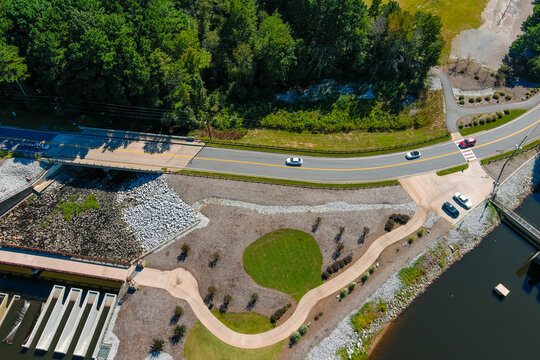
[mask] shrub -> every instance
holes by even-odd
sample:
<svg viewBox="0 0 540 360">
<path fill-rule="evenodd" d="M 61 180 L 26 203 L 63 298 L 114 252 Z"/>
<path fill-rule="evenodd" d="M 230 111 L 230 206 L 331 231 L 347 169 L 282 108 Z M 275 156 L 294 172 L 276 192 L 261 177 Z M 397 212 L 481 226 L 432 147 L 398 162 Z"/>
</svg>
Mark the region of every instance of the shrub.
<svg viewBox="0 0 540 360">
<path fill-rule="evenodd" d="M 250 300 L 253 303 L 257 302 L 259 297 L 257 293 L 253 293 L 252 295 L 251 293 Z"/>
<path fill-rule="evenodd" d="M 384 227 L 384 230 L 388 232 L 390 232 L 393 228 L 395 224 L 394 220 L 390 219 L 388 219 Z"/>
<path fill-rule="evenodd" d="M 178 338 L 182 338 L 185 334 L 186 333 L 186 329 L 184 325 L 179 325 L 181 326 L 176 326 L 174 329 L 174 336 Z"/>
<path fill-rule="evenodd" d="M 369 269 L 369 274 L 373 274 L 375 272 L 376 268 L 375 264 L 374 266 L 373 264 Z"/>
<path fill-rule="evenodd" d="M 466 104 L 465 103 L 465 101 L 463 100 L 459 100 L 459 104 L 462 105 Z"/>
<path fill-rule="evenodd" d="M 321 275 L 322 280 L 325 280 L 329 279 L 330 275 L 330 273 L 326 271 L 323 271 Z"/>
<path fill-rule="evenodd" d="M 337 253 L 341 252 L 344 248 L 345 247 L 343 241 L 342 243 L 341 241 L 337 243 L 336 246 L 336 251 Z"/>
<path fill-rule="evenodd" d="M 499 98 L 499 96 L 496 92 L 492 97 L 496 100 L 500 99 Z"/>
<path fill-rule="evenodd" d="M 470 103 L 474 103 L 475 102 L 474 98 L 469 98 L 468 101 Z"/>
<path fill-rule="evenodd" d="M 150 347 L 150 351 L 153 353 L 156 353 L 162 351 L 164 346 L 164 342 L 162 339 L 156 338 L 155 339 L 154 338 Z"/>
<path fill-rule="evenodd" d="M 505 109 L 504 112 L 504 114 L 508 114 L 506 115 L 510 114 L 510 110 L 509 109 Z"/>
<path fill-rule="evenodd" d="M 290 309 L 290 304 L 288 304 L 283 307 L 276 310 L 272 316 L 270 318 L 270 322 L 273 324 L 275 324 L 286 312 L 289 307 Z"/>
<path fill-rule="evenodd" d="M 500 91 L 497 93 L 501 96 L 505 96 L 505 92 L 504 91 Z"/>
<path fill-rule="evenodd" d="M 232 301 L 232 296 L 228 295 L 225 295 L 223 299 L 223 303 L 227 305 Z"/>
<path fill-rule="evenodd" d="M 408 243 L 411 244 L 415 241 L 415 236 L 413 235 L 411 235 L 408 240 Z"/>
<path fill-rule="evenodd" d="M 364 283 L 368 280 L 369 276 L 370 275 L 366 272 L 362 274 L 361 277 L 361 281 Z"/>
<path fill-rule="evenodd" d="M 491 116 L 492 122 L 493 122 L 497 120 L 498 118 L 498 116 L 497 115 L 493 115 Z"/>
<path fill-rule="evenodd" d="M 479 122 L 480 125 L 484 125 L 485 122 L 484 119 L 481 119 Z"/>
<path fill-rule="evenodd" d="M 304 324 L 299 327 L 298 331 L 300 334 L 302 336 L 306 334 L 308 330 L 308 326 L 305 324 Z"/>
<path fill-rule="evenodd" d="M 340 292 L 340 297 L 342 298 L 346 297 L 347 293 L 348 293 L 347 290 L 348 289 L 342 289 Z"/>
<path fill-rule="evenodd" d="M 477 74 L 475 74 L 474 77 L 475 80 L 479 80 L 479 75 Z"/>
<path fill-rule="evenodd" d="M 216 292 L 216 288 L 214 286 L 210 286 L 207 290 L 209 294 L 213 296 L 213 294 L 214 296 Z"/>
<path fill-rule="evenodd" d="M 424 231 L 426 231 L 422 228 L 418 230 L 417 233 L 418 237 L 422 237 L 424 235 Z"/>
<path fill-rule="evenodd" d="M 327 267 L 326 271 L 322 273 L 321 277 L 324 279 L 328 279 L 330 277 L 329 275 L 338 271 L 346 265 L 350 263 L 352 260 L 352 255 L 349 255 L 344 258 L 340 260 L 336 261 Z"/>
<path fill-rule="evenodd" d="M 481 102 L 482 100 L 482 98 L 480 97 L 476 97 L 475 102 Z"/>
<path fill-rule="evenodd" d="M 473 121 L 472 124 L 473 126 L 477 126 L 478 124 L 478 122 L 477 121 Z"/>
<path fill-rule="evenodd" d="M 499 111 L 499 112 L 496 113 L 497 118 L 502 118 L 504 115 L 504 113 Z"/>
<path fill-rule="evenodd" d="M 367 227 L 364 227 L 363 230 L 363 235 L 366 236 L 370 231 L 371 230 Z"/>
<path fill-rule="evenodd" d="M 180 318 L 182 316 L 183 312 L 183 308 L 180 306 L 176 306 L 174 312 L 174 316 L 178 318 Z"/>
<path fill-rule="evenodd" d="M 345 227 L 341 226 L 339 230 L 339 235 L 342 236 L 345 230 Z"/>
<path fill-rule="evenodd" d="M 297 343 L 300 340 L 301 336 L 301 335 L 297 330 L 290 335 L 290 343 L 293 344 Z"/>
<path fill-rule="evenodd" d="M 188 255 L 188 254 L 190 250 L 190 246 L 188 244 L 184 243 L 181 248 L 182 254 L 184 255 Z"/>
<path fill-rule="evenodd" d="M 491 117 L 487 117 L 486 119 L 486 123 L 491 123 L 492 121 Z"/>
<path fill-rule="evenodd" d="M 380 298 L 378 305 L 377 303 L 377 308 L 379 312 L 384 313 L 386 312 L 387 308 L 387 304 L 381 299 Z"/>
<path fill-rule="evenodd" d="M 487 95 L 489 96 L 485 96 L 484 99 L 486 101 L 490 101 L 491 100 L 491 96 Z"/>
<path fill-rule="evenodd" d="M 458 128 L 461 129 L 464 127 L 463 123 L 460 122 L 458 125 Z"/>
<path fill-rule="evenodd" d="M 512 95 L 508 94 L 506 95 L 505 96 L 505 100 L 509 101 L 510 100 L 512 99 Z"/>
<path fill-rule="evenodd" d="M 465 96 L 464 95 L 460 95 L 459 98 L 459 100 L 464 100 L 465 98 Z"/>
<path fill-rule="evenodd" d="M 350 285 L 349 283 L 349 292 L 351 292 L 355 289 L 356 285 L 355 281 L 354 283 L 353 281 Z"/>
<path fill-rule="evenodd" d="M 404 225 L 408 222 L 410 218 L 408 215 L 404 214 L 393 214 L 388 218 L 399 224 Z"/>
</svg>

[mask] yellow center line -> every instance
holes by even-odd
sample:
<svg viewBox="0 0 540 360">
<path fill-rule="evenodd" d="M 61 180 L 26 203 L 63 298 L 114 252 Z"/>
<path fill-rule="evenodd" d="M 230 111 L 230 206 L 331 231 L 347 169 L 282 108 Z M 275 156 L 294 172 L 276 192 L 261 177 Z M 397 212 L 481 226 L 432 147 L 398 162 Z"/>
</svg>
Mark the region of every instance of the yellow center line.
<svg viewBox="0 0 540 360">
<path fill-rule="evenodd" d="M 283 168 L 291 168 L 286 165 L 262 163 L 256 162 L 237 160 L 200 157 L 194 157 L 186 155 L 156 153 L 122 149 L 117 149 L 109 151 L 123 152 L 136 154 L 162 156 L 194 159 L 199 160 L 234 163 Z M 302 170 L 323 171 L 344 172 L 359 171 L 374 170 L 407 165 L 441 158 L 461 153 L 459 151 L 449 153 L 422 159 L 386 165 L 360 168 L 342 168 L 338 169 L 310 167 L 300 167 L 294 169 Z M 540 119 L 533 123 L 513 133 L 500 138 L 474 147 L 475 148 L 479 148 L 485 146 L 504 140 L 529 129 L 539 123 L 540 123 Z M 109 150 L 102 147 L 95 147 L 83 145 L 58 143 L 50 142 L 48 144 L 53 145 L 74 147 L 90 149 L 91 150 Z M 0 137 L 3 139 L 21 141 L 28 141 L 25 139 L 13 138 L 7 137 Z"/>
</svg>

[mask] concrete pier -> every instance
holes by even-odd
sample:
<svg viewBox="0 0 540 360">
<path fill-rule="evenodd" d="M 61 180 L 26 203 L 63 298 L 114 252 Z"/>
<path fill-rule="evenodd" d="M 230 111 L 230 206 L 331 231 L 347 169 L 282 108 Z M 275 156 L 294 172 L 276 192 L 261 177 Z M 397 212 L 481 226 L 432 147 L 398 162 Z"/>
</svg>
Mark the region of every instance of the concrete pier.
<svg viewBox="0 0 540 360">
<path fill-rule="evenodd" d="M 65 302 L 64 299 L 65 288 L 62 287 L 62 289 L 58 294 L 57 300 L 55 305 L 43 330 L 41 337 L 40 337 L 36 346 L 36 350 L 47 351 L 48 350 L 61 322 L 65 312 L 69 304 L 69 299 L 73 293 L 73 288 L 68 295 L 68 300 L 67 298 Z"/>
<path fill-rule="evenodd" d="M 52 302 L 60 298 L 60 293 L 62 297 L 65 291 L 65 286 L 55 285 L 52 290 L 46 302 L 30 335 L 26 341 L 22 345 L 23 348 L 30 348 L 33 341 L 48 310 Z"/>
<path fill-rule="evenodd" d="M 83 304 L 81 305 L 82 294 L 83 290 L 76 288 L 72 288 L 66 302 L 74 302 L 74 305 L 68 318 L 66 322 L 55 349 L 55 353 L 59 353 L 65 355 L 70 345 L 78 326 L 87 304 L 88 297 L 86 297 Z"/>
<path fill-rule="evenodd" d="M 87 296 L 88 298 L 88 303 L 91 307 L 89 311 L 87 319 L 75 348 L 73 355 L 81 357 L 85 357 L 86 354 L 94 333 L 98 324 L 100 317 L 104 307 L 103 304 L 98 310 L 97 306 L 99 301 L 99 292 L 93 291 L 89 291 Z"/>
</svg>

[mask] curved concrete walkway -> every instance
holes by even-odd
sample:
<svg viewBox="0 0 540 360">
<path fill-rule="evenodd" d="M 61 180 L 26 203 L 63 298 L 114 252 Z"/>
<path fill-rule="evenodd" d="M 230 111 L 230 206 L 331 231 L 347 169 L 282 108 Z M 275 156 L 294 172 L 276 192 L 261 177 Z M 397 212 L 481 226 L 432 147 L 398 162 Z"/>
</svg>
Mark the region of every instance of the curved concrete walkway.
<svg viewBox="0 0 540 360">
<path fill-rule="evenodd" d="M 303 296 L 292 316 L 279 326 L 265 333 L 253 334 L 244 334 L 233 331 L 220 322 L 208 309 L 200 295 L 197 282 L 192 274 L 181 268 L 170 271 L 164 271 L 148 268 L 143 270 L 136 279 L 140 285 L 165 289 L 174 296 L 187 301 L 197 317 L 205 327 L 223 342 L 236 347 L 248 349 L 254 349 L 269 346 L 287 338 L 305 322 L 311 310 L 320 300 L 333 294 L 346 287 L 355 280 L 375 262 L 383 250 L 392 244 L 408 236 L 422 226 L 427 217 L 428 209 L 419 206 L 413 216 L 407 224 L 378 238 L 367 250 L 364 255 L 344 271 L 322 285 L 311 290 Z"/>
<path fill-rule="evenodd" d="M 472 108 L 465 108 L 458 105 L 455 100 L 453 92 L 453 88 L 449 78 L 444 72 L 436 68 L 432 68 L 431 73 L 440 79 L 442 84 L 445 104 L 445 118 L 448 130 L 452 133 L 458 132 L 458 128 L 456 123 L 458 119 L 464 116 L 493 112 L 502 111 L 506 109 L 516 109 L 531 108 L 539 104 L 540 104 L 540 93 L 532 97 L 525 101 L 506 104 L 496 104 Z"/>
</svg>

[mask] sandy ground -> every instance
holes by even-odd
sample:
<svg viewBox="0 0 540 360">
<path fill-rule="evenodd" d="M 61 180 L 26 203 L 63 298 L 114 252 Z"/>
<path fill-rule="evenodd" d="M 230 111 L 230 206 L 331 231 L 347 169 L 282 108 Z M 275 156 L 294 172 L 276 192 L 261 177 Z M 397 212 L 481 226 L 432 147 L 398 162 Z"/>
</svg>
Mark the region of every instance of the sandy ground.
<svg viewBox="0 0 540 360">
<path fill-rule="evenodd" d="M 493 69 L 498 69 L 501 64 L 503 59 L 508 52 L 509 47 L 521 32 L 521 25 L 526 18 L 532 13 L 533 7 L 532 1 L 528 0 L 490 0 L 487 5 L 482 14 L 483 24 L 477 29 L 466 30 L 461 32 L 452 44 L 450 59 L 463 58 L 470 58 Z"/>
<path fill-rule="evenodd" d="M 393 186 L 368 189 L 348 190 L 340 190 L 308 189 L 286 186 L 250 183 L 246 182 L 179 175 L 166 175 L 166 180 L 169 186 L 176 191 L 186 203 L 191 204 L 199 200 L 213 197 L 236 200 L 268 205 L 309 205 L 322 204 L 330 202 L 343 201 L 351 203 L 379 204 L 393 204 L 410 202 L 411 200 L 401 186 Z"/>
<path fill-rule="evenodd" d="M 170 341 L 175 325 L 186 325 L 186 335 L 197 320 L 187 303 L 170 295 L 166 290 L 145 287 L 126 298 L 118 315 L 113 332 L 121 341 L 115 358 L 119 360 L 129 359 L 138 360 L 146 359 L 153 338 L 160 338 L 165 340 L 164 352 L 169 353 L 175 359 L 184 359 L 183 352 L 186 336 L 177 344 L 173 345 Z M 171 319 L 176 306 L 182 306 L 184 313 L 176 324 L 171 324 Z"/>
</svg>

